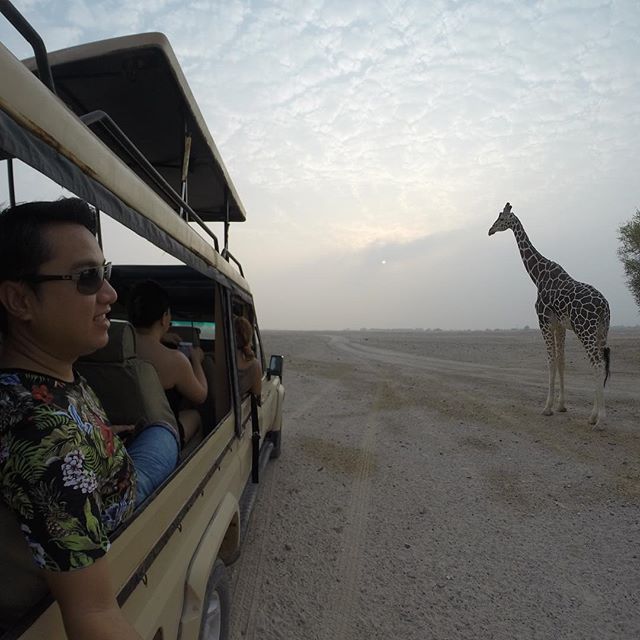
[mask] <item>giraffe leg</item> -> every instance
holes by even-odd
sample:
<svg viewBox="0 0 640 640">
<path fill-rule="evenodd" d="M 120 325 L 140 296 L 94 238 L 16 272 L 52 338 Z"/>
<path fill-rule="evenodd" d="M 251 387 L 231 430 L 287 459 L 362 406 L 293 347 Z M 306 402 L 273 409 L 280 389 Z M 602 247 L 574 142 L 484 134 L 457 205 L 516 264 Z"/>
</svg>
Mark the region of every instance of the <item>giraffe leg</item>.
<svg viewBox="0 0 640 640">
<path fill-rule="evenodd" d="M 584 347 L 588 358 L 592 367 L 595 391 L 594 396 L 594 404 L 589 419 L 590 424 L 601 427 L 606 415 L 604 397 L 605 365 L 603 351 L 604 348 L 596 338 L 596 337 L 586 332 L 581 332 L 577 334 Z"/>
<path fill-rule="evenodd" d="M 566 330 L 563 326 L 558 325 L 555 330 L 555 343 L 556 363 L 558 375 L 559 387 L 559 396 L 555 407 L 555 411 L 560 412 L 566 412 L 564 392 L 564 368 L 565 362 L 564 353 Z"/>
<path fill-rule="evenodd" d="M 589 423 L 596 427 L 602 427 L 604 419 L 606 418 L 606 410 L 604 402 L 604 384 L 605 370 L 604 363 L 600 361 L 592 365 L 595 391 L 593 407 L 589 419 Z"/>
<path fill-rule="evenodd" d="M 594 427 L 603 427 L 603 423 L 606 416 L 606 411 L 604 399 L 605 365 L 603 358 L 598 350 L 595 356 L 598 360 L 592 363 L 594 378 L 595 393 L 593 409 L 590 415 L 589 421 Z"/>
<path fill-rule="evenodd" d="M 554 334 L 552 325 L 540 318 L 540 326 L 547 351 L 548 370 L 549 380 L 547 399 L 542 413 L 547 416 L 553 414 L 553 406 L 556 368 L 556 358 Z"/>
</svg>

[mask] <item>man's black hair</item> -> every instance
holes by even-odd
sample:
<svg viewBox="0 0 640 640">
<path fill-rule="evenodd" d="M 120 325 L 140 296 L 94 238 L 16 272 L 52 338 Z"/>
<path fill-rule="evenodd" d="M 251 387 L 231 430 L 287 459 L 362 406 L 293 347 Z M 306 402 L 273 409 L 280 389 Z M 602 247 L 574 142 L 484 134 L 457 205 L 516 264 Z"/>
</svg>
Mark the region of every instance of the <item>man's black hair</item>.
<svg viewBox="0 0 640 640">
<path fill-rule="evenodd" d="M 135 284 L 129 293 L 128 298 L 128 318 L 130 323 L 137 328 L 149 328 L 157 321 L 161 319 L 164 313 L 168 311 L 170 307 L 170 300 L 167 291 L 159 284 L 152 280 L 146 280 Z"/>
<path fill-rule="evenodd" d="M 9 207 L 0 213 L 0 282 L 7 280 L 19 281 L 26 276 L 38 273 L 41 265 L 52 258 L 51 249 L 45 238 L 43 231 L 48 225 L 68 223 L 84 226 L 94 235 L 96 234 L 96 217 L 92 208 L 84 201 L 78 198 L 63 198 L 55 201 L 30 202 Z M 5 307 L 0 304 L 0 331 L 5 333 L 7 329 L 7 320 Z"/>
</svg>

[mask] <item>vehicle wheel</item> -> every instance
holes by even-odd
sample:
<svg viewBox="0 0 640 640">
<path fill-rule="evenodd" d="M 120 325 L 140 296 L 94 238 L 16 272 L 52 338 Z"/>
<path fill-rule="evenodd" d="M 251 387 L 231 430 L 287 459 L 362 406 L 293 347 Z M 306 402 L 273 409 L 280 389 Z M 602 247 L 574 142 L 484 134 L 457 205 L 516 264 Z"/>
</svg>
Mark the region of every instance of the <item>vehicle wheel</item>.
<svg viewBox="0 0 640 640">
<path fill-rule="evenodd" d="M 281 451 L 281 430 L 276 431 L 272 431 L 268 434 L 273 444 L 273 448 L 270 455 L 270 459 L 276 459 L 280 457 Z"/>
<path fill-rule="evenodd" d="M 207 584 L 204 601 L 199 636 L 199 640 L 228 640 L 229 634 L 230 596 L 228 578 L 225 566 L 221 560 L 217 558 Z"/>
</svg>

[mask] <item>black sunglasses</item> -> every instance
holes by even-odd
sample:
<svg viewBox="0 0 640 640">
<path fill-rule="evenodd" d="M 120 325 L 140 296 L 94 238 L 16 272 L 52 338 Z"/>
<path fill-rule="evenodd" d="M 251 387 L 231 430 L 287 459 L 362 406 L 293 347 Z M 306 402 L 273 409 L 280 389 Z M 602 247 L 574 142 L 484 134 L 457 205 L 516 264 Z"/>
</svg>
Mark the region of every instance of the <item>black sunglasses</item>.
<svg viewBox="0 0 640 640">
<path fill-rule="evenodd" d="M 23 277 L 22 280 L 32 283 L 40 283 L 50 281 L 75 281 L 78 292 L 84 295 L 92 295 L 99 291 L 105 280 L 109 282 L 113 265 L 109 262 L 99 266 L 91 267 L 70 275 L 45 275 L 36 274 Z"/>
</svg>

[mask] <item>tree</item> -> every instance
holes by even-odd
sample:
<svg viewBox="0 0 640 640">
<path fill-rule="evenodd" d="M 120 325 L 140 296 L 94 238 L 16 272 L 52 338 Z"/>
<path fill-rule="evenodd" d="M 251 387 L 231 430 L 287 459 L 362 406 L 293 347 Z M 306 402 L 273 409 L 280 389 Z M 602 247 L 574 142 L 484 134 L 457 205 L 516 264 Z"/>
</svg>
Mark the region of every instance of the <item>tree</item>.
<svg viewBox="0 0 640 640">
<path fill-rule="evenodd" d="M 619 228 L 619 238 L 621 245 L 618 250 L 618 254 L 624 266 L 628 286 L 638 306 L 640 306 L 640 210 L 637 209 L 632 219 Z"/>
</svg>

